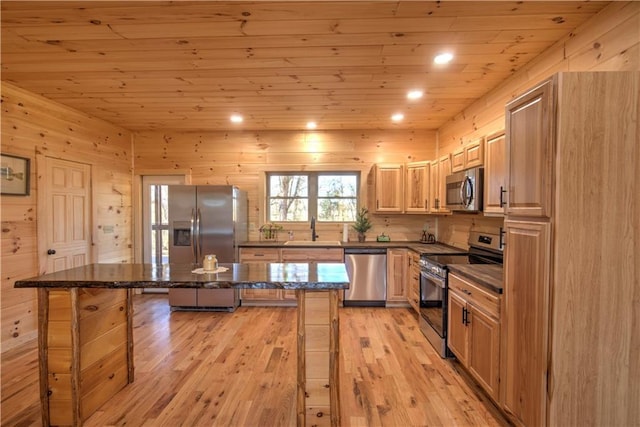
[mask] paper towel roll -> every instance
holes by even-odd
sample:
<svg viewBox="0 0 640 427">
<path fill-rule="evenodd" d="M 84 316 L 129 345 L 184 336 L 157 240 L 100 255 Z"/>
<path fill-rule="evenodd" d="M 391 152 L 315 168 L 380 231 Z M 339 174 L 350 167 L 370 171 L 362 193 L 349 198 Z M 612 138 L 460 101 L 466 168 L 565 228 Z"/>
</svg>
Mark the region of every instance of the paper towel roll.
<svg viewBox="0 0 640 427">
<path fill-rule="evenodd" d="M 349 225 L 345 223 L 344 225 L 343 223 L 343 242 L 348 242 L 349 240 Z"/>
</svg>

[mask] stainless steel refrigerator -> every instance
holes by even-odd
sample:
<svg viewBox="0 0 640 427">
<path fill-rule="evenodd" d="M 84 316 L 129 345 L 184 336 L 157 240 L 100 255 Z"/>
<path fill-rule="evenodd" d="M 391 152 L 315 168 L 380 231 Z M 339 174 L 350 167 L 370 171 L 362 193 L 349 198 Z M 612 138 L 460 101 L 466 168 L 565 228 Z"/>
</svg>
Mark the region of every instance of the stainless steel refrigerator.
<svg viewBox="0 0 640 427">
<path fill-rule="evenodd" d="M 194 268 L 201 267 L 204 255 L 215 254 L 219 263 L 232 263 L 238 261 L 238 243 L 247 240 L 247 194 L 234 186 L 184 185 L 170 185 L 168 189 L 169 209 L 168 215 L 170 228 L 169 239 L 169 264 L 189 264 Z M 235 289 L 169 289 L 169 303 L 172 309 L 227 309 L 232 311 L 239 305 L 239 291 Z"/>
</svg>

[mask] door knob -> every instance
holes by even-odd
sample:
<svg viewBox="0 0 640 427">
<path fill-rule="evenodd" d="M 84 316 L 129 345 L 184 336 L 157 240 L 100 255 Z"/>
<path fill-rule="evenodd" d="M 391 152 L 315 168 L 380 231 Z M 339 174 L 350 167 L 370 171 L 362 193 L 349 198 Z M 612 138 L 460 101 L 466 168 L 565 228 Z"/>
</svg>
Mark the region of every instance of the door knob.
<svg viewBox="0 0 640 427">
<path fill-rule="evenodd" d="M 48 255 L 52 255 L 56 254 L 56 251 L 53 249 L 49 249 L 47 252 Z"/>
</svg>

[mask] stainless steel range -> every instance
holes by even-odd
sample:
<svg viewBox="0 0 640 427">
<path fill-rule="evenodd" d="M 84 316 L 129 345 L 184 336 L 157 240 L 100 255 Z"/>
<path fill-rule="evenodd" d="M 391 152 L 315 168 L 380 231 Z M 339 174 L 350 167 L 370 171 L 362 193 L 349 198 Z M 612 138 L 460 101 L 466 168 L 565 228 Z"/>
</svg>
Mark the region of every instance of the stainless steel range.
<svg viewBox="0 0 640 427">
<path fill-rule="evenodd" d="M 502 264 L 502 245 L 500 234 L 484 233 L 472 231 L 469 236 L 469 251 L 456 254 L 436 255 L 422 255 L 420 261 L 421 270 L 420 291 L 420 311 L 419 322 L 421 331 L 436 349 L 442 357 L 453 356 L 447 347 L 447 321 L 448 265 L 455 264 Z"/>
</svg>

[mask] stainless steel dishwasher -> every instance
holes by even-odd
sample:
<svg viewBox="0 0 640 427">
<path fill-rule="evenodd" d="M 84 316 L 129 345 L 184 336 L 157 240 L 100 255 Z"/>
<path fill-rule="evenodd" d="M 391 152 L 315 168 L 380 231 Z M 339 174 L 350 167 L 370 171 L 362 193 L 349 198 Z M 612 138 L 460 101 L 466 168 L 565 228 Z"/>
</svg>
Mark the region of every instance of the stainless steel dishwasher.
<svg viewBox="0 0 640 427">
<path fill-rule="evenodd" d="M 344 251 L 345 262 L 350 281 L 350 288 L 345 293 L 343 304 L 345 306 L 377 306 L 384 307 L 386 299 L 386 249 L 382 248 L 345 248 Z"/>
</svg>

